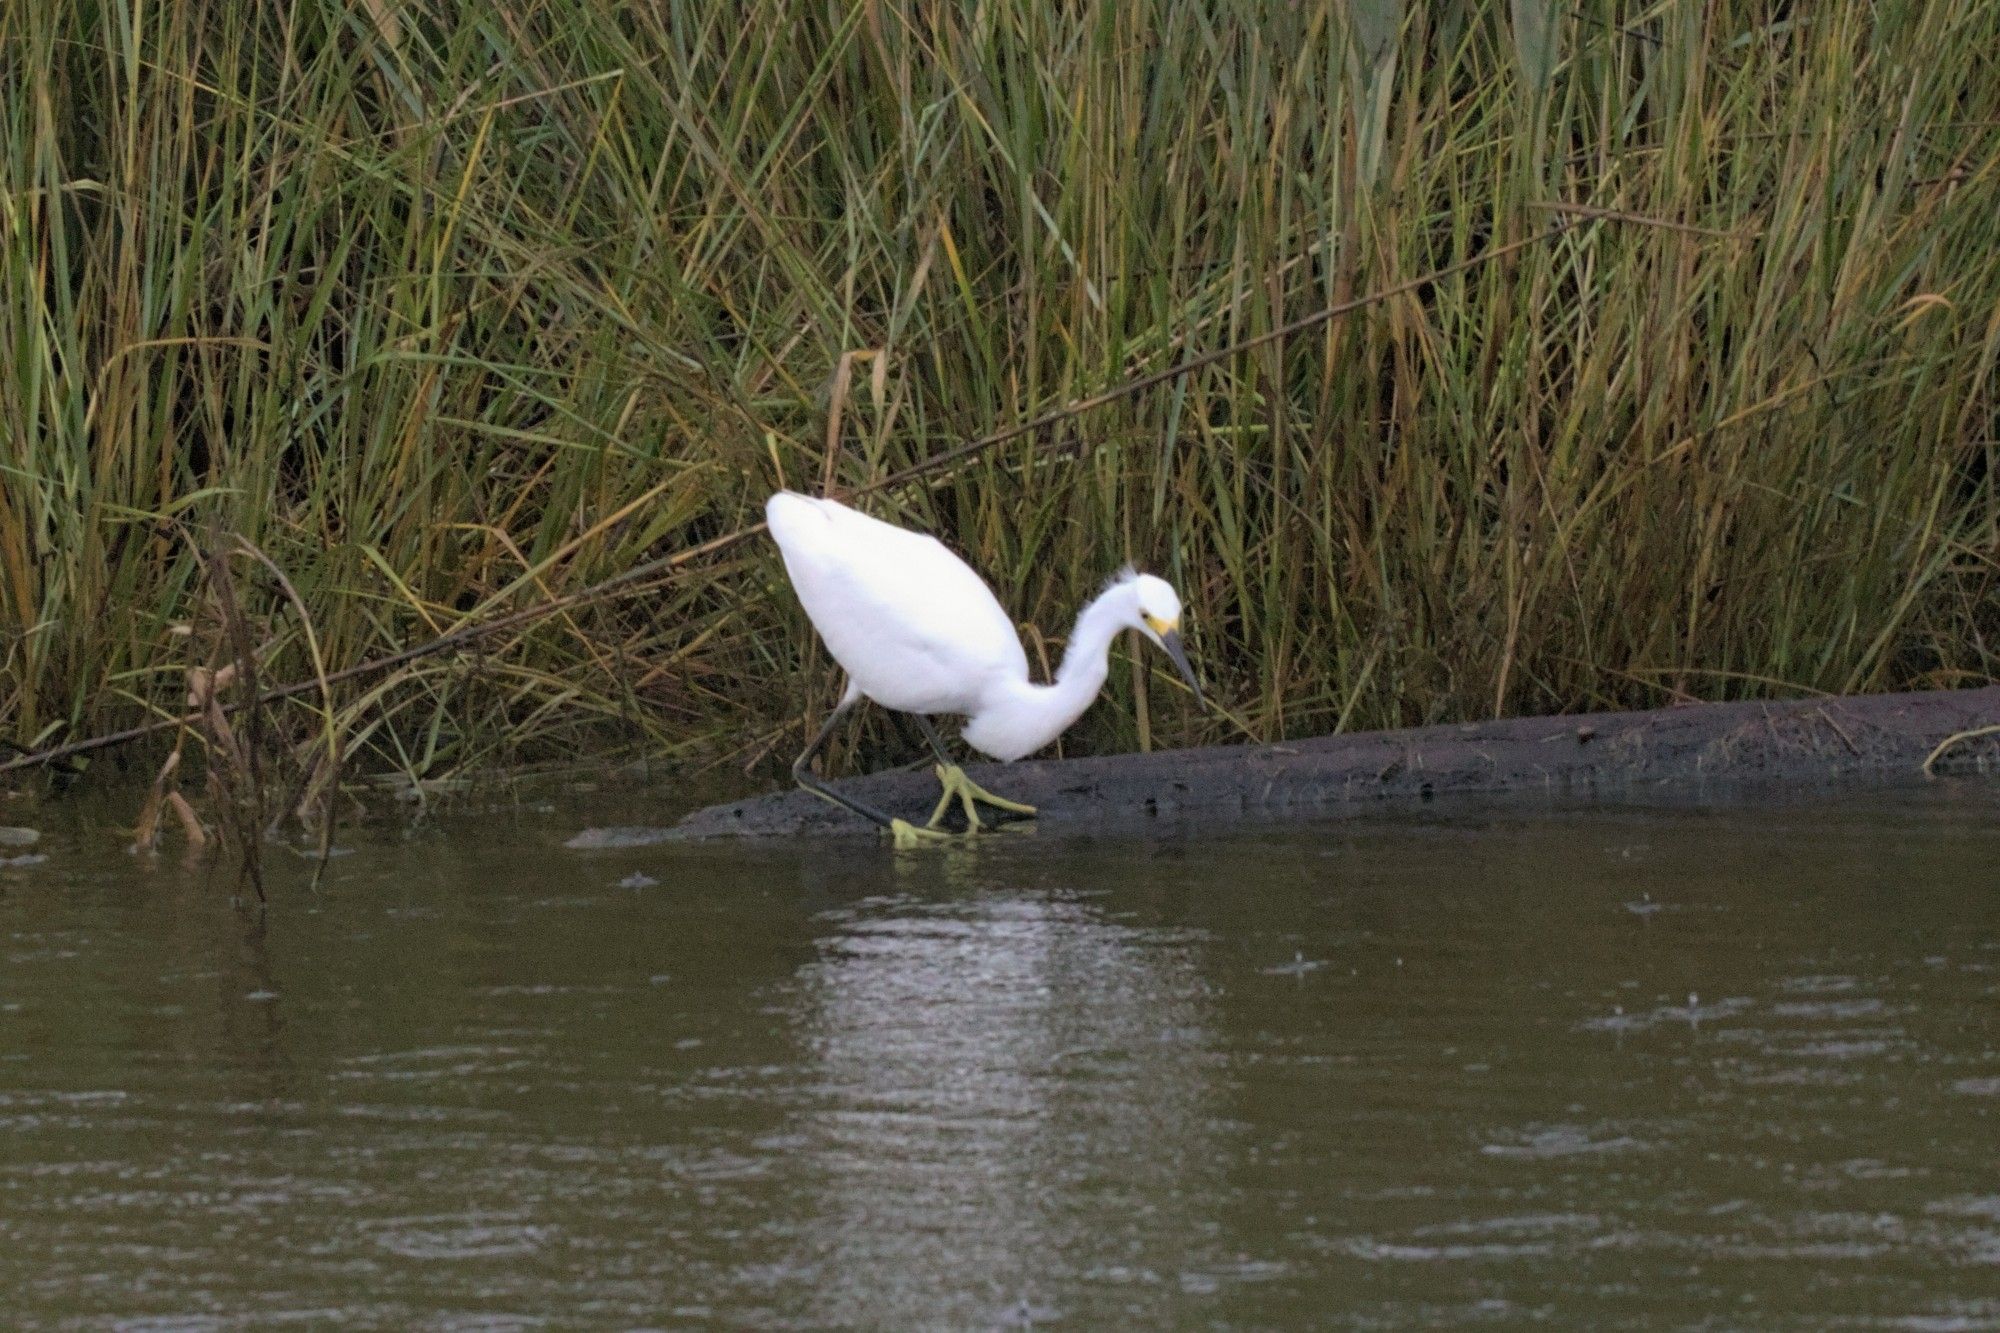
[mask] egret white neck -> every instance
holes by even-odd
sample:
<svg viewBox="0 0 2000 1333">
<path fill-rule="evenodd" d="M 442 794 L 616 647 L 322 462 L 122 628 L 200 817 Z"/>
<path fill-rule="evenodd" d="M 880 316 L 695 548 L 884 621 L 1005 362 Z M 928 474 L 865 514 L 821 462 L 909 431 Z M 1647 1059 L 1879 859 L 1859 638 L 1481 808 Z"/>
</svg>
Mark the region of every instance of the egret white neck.
<svg viewBox="0 0 2000 1333">
<path fill-rule="evenodd" d="M 1053 683 L 1043 686 L 1024 679 L 997 679 L 961 733 L 968 744 L 986 754 L 1007 762 L 1042 749 L 1072 724 L 1098 696 L 1108 675 L 1108 651 L 1118 632 L 1136 623 L 1137 603 L 1130 583 L 1117 583 L 1103 592 L 1085 607 L 1079 616 Z"/>
</svg>

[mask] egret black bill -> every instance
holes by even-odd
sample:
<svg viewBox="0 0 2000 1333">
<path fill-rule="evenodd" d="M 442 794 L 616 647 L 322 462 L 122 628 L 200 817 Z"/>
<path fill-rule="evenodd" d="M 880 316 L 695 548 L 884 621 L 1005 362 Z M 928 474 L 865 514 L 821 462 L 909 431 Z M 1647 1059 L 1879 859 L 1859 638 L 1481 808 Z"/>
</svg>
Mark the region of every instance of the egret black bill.
<svg viewBox="0 0 2000 1333">
<path fill-rule="evenodd" d="M 1204 703 L 1202 692 L 1194 672 L 1185 654 L 1180 634 L 1177 630 L 1168 629 L 1160 637 L 1160 643 L 1195 696 L 1197 703 Z"/>
</svg>

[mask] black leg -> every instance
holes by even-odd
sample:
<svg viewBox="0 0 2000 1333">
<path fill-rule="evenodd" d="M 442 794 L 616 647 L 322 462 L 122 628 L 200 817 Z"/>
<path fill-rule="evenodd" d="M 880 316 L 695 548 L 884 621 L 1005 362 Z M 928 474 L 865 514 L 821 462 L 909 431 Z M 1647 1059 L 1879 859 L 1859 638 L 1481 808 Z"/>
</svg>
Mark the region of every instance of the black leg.
<svg viewBox="0 0 2000 1333">
<path fill-rule="evenodd" d="M 947 750 L 945 744 L 928 715 L 924 714 L 913 714 L 940 763 L 948 767 L 952 766 L 954 762 Z"/>
<path fill-rule="evenodd" d="M 792 775 L 800 786 L 873 822 L 884 829 L 892 829 L 897 821 L 878 809 L 834 791 L 811 772 L 810 763 L 851 708 L 857 698 L 845 697 L 829 716 L 822 728 L 792 766 Z"/>
</svg>

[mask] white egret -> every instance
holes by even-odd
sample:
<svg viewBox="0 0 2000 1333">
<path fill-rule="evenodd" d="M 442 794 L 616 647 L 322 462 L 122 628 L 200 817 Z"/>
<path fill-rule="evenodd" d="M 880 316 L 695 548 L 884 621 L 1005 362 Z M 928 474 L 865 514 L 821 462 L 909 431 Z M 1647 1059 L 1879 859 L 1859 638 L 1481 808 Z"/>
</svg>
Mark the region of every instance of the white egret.
<svg viewBox="0 0 2000 1333">
<path fill-rule="evenodd" d="M 767 521 L 797 595 L 831 655 L 847 673 L 847 686 L 828 721 L 792 766 L 798 784 L 890 830 L 899 847 L 946 835 L 939 826 L 952 800 L 961 802 L 969 833 L 982 827 L 973 802 L 1030 816 L 1034 808 L 995 796 L 974 784 L 950 758 L 931 719 L 940 713 L 965 716 L 962 738 L 975 749 L 1004 763 L 1043 748 L 1080 716 L 1096 698 L 1106 678 L 1108 648 L 1121 629 L 1133 628 L 1164 649 L 1199 699 L 1199 688 L 1179 640 L 1181 600 L 1167 581 L 1126 568 L 1081 611 L 1052 684 L 1034 684 L 1013 621 L 978 574 L 934 537 L 898 528 L 836 502 L 781 490 L 766 502 Z M 862 698 L 916 718 L 939 760 L 935 770 L 944 790 L 927 826 L 921 829 L 829 788 L 811 772 L 810 762 L 848 710 Z"/>
</svg>

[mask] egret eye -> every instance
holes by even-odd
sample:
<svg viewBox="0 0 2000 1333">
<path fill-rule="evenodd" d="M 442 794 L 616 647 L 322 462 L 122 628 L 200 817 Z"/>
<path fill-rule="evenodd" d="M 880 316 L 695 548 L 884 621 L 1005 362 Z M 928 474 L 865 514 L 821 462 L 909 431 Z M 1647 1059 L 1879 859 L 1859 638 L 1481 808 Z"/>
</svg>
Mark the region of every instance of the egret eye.
<svg viewBox="0 0 2000 1333">
<path fill-rule="evenodd" d="M 1147 612 L 1142 612 L 1142 618 L 1145 624 L 1156 634 L 1163 635 L 1176 629 L 1177 621 L 1169 621 L 1153 615 Z"/>
</svg>

